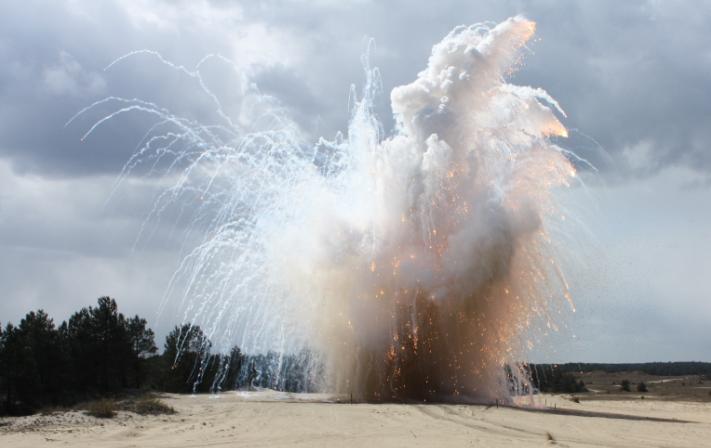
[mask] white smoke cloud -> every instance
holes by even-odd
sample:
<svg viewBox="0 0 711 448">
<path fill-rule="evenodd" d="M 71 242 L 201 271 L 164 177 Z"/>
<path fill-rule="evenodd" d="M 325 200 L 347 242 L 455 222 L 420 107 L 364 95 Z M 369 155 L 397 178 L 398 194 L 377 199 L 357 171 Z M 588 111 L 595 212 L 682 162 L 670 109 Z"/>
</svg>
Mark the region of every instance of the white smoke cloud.
<svg viewBox="0 0 711 448">
<path fill-rule="evenodd" d="M 329 390 L 352 393 L 360 399 L 473 399 L 507 395 L 503 364 L 518 361 L 523 352 L 522 337 L 526 330 L 549 319 L 548 308 L 557 306 L 567 294 L 548 242 L 546 220 L 555 208 L 553 189 L 566 185 L 576 173 L 562 151 L 549 140 L 567 133 L 548 104 L 557 104 L 542 90 L 508 85 L 505 80 L 519 64 L 520 51 L 534 33 L 535 23 L 518 16 L 495 26 L 458 27 L 434 47 L 426 69 L 412 83 L 392 90 L 391 100 L 397 126 L 395 134 L 384 139 L 372 105 L 380 85 L 378 70 L 366 66 L 366 85 L 362 96 L 355 104 L 346 137 L 308 149 L 299 130 L 274 100 L 254 89 L 246 93 L 240 121 L 209 129 L 169 116 L 181 132 L 174 138 L 189 145 L 177 158 L 188 161 L 186 169 L 156 208 L 162 210 L 173 201 L 202 201 L 194 222 L 205 239 L 187 255 L 171 286 L 186 320 L 203 328 L 222 350 L 235 343 L 247 352 L 315 353 L 326 368 L 322 386 Z M 164 113 L 153 106 L 141 105 L 161 117 Z"/>
</svg>

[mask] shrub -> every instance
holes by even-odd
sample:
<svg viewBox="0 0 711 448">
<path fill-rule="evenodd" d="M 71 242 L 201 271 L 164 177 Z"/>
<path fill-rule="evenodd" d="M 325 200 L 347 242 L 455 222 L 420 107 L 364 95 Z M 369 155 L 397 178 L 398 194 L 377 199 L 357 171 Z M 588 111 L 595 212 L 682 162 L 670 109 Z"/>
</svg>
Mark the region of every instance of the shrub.
<svg viewBox="0 0 711 448">
<path fill-rule="evenodd" d="M 636 388 L 638 392 L 642 392 L 643 393 L 648 392 L 648 389 L 645 383 L 643 382 L 639 382 Z"/>
<path fill-rule="evenodd" d="M 625 379 L 626 380 L 622 380 L 621 385 L 621 390 L 626 392 L 630 392 L 630 381 Z"/>
<path fill-rule="evenodd" d="M 130 410 L 140 415 L 151 415 L 172 414 L 176 413 L 175 409 L 156 398 L 143 398 L 136 401 Z"/>
<path fill-rule="evenodd" d="M 87 413 L 92 416 L 99 418 L 113 418 L 116 414 L 116 403 L 112 400 L 104 399 L 91 402 L 87 405 Z"/>
</svg>

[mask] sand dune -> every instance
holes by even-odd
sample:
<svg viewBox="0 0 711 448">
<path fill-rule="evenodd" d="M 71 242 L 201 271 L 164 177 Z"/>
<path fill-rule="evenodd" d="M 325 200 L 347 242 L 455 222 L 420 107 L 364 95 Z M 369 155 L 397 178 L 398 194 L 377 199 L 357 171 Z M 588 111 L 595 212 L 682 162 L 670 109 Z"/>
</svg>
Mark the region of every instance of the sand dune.
<svg viewBox="0 0 711 448">
<path fill-rule="evenodd" d="M 0 447 L 72 446 L 81 447 L 238 447 L 279 446 L 354 447 L 481 446 L 494 447 L 529 446 L 612 447 L 653 446 L 696 447 L 707 446 L 711 437 L 711 403 L 645 400 L 587 401 L 580 404 L 572 402 L 565 397 L 545 395 L 535 397 L 539 407 L 546 403 L 554 412 L 489 406 L 447 405 L 348 404 L 329 402 L 325 396 L 300 394 L 294 395 L 266 392 L 250 393 L 230 392 L 215 396 L 187 396 L 167 395 L 164 401 L 179 411 L 176 415 L 143 417 L 124 412 L 110 420 L 101 420 L 76 412 L 1 420 Z"/>
</svg>

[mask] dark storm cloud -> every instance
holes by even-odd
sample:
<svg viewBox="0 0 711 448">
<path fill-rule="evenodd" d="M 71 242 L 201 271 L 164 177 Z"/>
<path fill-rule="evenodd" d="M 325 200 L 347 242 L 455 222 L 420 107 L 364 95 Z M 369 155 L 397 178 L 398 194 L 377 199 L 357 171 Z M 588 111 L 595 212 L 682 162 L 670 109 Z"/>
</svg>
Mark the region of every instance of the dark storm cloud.
<svg viewBox="0 0 711 448">
<path fill-rule="evenodd" d="M 100 173 L 116 173 L 134 150 L 144 132 L 159 119 L 144 113 L 127 114 L 108 122 L 83 143 L 80 138 L 97 120 L 119 107 L 115 102 L 98 108 L 65 127 L 67 120 L 84 107 L 107 96 L 120 96 L 153 101 L 179 115 L 208 121 L 213 117 L 214 106 L 200 90 L 195 79 L 161 65 L 154 57 L 139 55 L 109 71 L 103 70 L 111 61 L 131 51 L 146 48 L 158 50 L 177 63 L 192 66 L 210 51 L 220 52 L 225 47 L 211 38 L 196 39 L 194 29 L 163 28 L 140 23 L 115 2 L 107 1 L 98 3 L 48 2 L 7 2 L 0 6 L 0 100 L 0 156 L 11 160 L 15 169 L 21 172 L 37 172 L 61 176 L 86 175 Z"/>
<path fill-rule="evenodd" d="M 605 178 L 616 179 L 613 202 L 603 198 L 601 222 L 585 221 L 599 234 L 606 251 L 631 261 L 610 271 L 626 281 L 615 284 L 607 277 L 580 294 L 605 295 L 608 302 L 620 301 L 629 314 L 648 308 L 645 318 L 671 329 L 711 311 L 701 300 L 708 271 L 701 250 L 711 248 L 707 212 L 699 212 L 711 185 L 711 49 L 711 2 L 664 2 L 651 0 L 564 2 L 551 0 L 338 1 L 92 1 L 28 1 L 0 1 L 0 280 L 5 291 L 0 303 L 0 321 L 17 320 L 30 308 L 45 307 L 59 319 L 103 294 L 115 295 L 126 312 L 152 316 L 178 259 L 185 228 L 170 215 L 151 222 L 135 253 L 132 249 L 159 190 L 158 179 L 131 178 L 105 208 L 115 177 L 155 118 L 142 112 L 125 115 L 106 123 L 84 142 L 79 140 L 94 122 L 118 107 L 112 103 L 92 111 L 65 128 L 63 123 L 83 107 L 109 95 L 153 101 L 177 114 L 206 123 L 216 122 L 215 106 L 190 76 L 168 68 L 149 55 L 137 55 L 104 72 L 109 62 L 133 50 L 154 49 L 175 63 L 191 68 L 207 53 L 221 53 L 249 72 L 262 90 L 279 98 L 308 134 L 329 137 L 347 127 L 350 84 L 363 84 L 361 57 L 371 36 L 377 43 L 370 60 L 381 69 L 384 94 L 375 107 L 387 130 L 392 126 L 388 94 L 392 87 L 410 82 L 425 65 L 432 46 L 456 25 L 499 20 L 522 13 L 538 22 L 538 37 L 514 82 L 548 89 L 568 113 L 565 124 L 574 131 L 564 144 L 599 167 Z M 613 341 L 625 332 L 651 335 L 644 322 L 598 311 L 597 318 L 580 337 L 591 361 L 629 360 L 630 352 Z M 215 90 L 229 113 L 237 114 L 240 97 L 240 77 L 229 66 L 214 59 L 204 66 L 205 81 Z M 691 345 L 686 334 L 668 342 L 662 357 L 688 342 L 688 356 L 707 353 L 702 343 Z M 590 310 L 616 310 L 593 298 L 577 319 L 586 320 Z M 668 297 L 686 297 L 688 302 L 676 304 L 679 315 L 670 325 Z M 654 251 L 648 241 L 665 241 L 669 248 Z M 659 353 L 650 342 L 638 353 Z M 563 356 L 574 361 L 578 355 L 573 350 Z M 642 288 L 651 278 L 656 286 Z M 684 192 L 681 185 L 698 185 Z"/>
<path fill-rule="evenodd" d="M 711 103 L 705 100 L 711 93 L 711 60 L 707 43 L 711 35 L 707 25 L 711 12 L 711 5 L 701 2 L 580 2 L 569 8 L 548 8 L 537 14 L 534 6 L 530 14 L 538 17 L 543 41 L 534 46 L 535 52 L 521 78 L 546 87 L 564 104 L 569 115 L 568 126 L 579 129 L 595 139 L 621 163 L 629 165 L 620 168 L 647 173 L 674 164 L 681 164 L 707 173 L 711 172 L 711 155 L 707 143 L 711 137 Z M 645 159 L 639 163 L 640 151 Z"/>
<path fill-rule="evenodd" d="M 117 161 L 116 150 L 124 143 L 108 139 L 98 150 L 90 153 L 79 145 L 79 137 L 63 130 L 64 122 L 77 110 L 99 95 L 105 94 L 106 82 L 100 70 L 98 47 L 108 42 L 106 35 L 116 34 L 127 25 L 118 11 L 106 11 L 107 16 L 113 15 L 116 20 L 101 25 L 85 17 L 74 17 L 66 7 L 58 2 L 36 3 L 32 6 L 10 2 L 3 4 L 0 19 L 0 58 L 3 62 L 0 74 L 0 154 L 11 159 L 19 170 L 47 170 L 60 174 L 90 171 Z M 109 50 L 116 49 L 116 45 L 108 45 Z"/>
<path fill-rule="evenodd" d="M 260 61 L 255 79 L 263 90 L 280 98 L 309 133 L 330 135 L 346 127 L 349 83 L 362 83 L 361 54 L 365 48 L 364 36 L 374 37 L 378 45 L 371 59 L 381 68 L 385 94 L 378 109 L 387 129 L 391 124 L 387 94 L 393 86 L 408 82 L 424 65 L 432 44 L 457 24 L 500 20 L 520 12 L 539 22 L 539 40 L 531 44 L 532 53 L 514 81 L 544 87 L 558 99 L 569 114 L 566 124 L 576 130 L 567 145 L 602 169 L 650 173 L 670 164 L 682 164 L 707 172 L 711 169 L 711 154 L 706 144 L 711 138 L 711 103 L 706 100 L 711 92 L 711 52 L 705 44 L 711 40 L 711 29 L 706 24 L 711 15 L 711 5 L 702 2 L 606 1 L 562 4 L 551 1 L 447 1 L 434 6 L 426 2 L 213 2 L 215 17 L 234 17 L 226 22 L 235 30 L 259 23 L 265 36 L 287 34 L 302 54 L 290 61 Z M 105 108 L 64 129 L 66 119 L 85 105 L 110 94 L 152 100 L 179 113 L 210 122 L 213 107 L 190 79 L 167 69 L 148 57 L 141 55 L 106 73 L 102 70 L 111 60 L 135 49 L 151 48 L 186 66 L 194 65 L 203 55 L 214 52 L 242 59 L 242 53 L 231 51 L 241 34 L 226 35 L 227 27 L 194 26 L 197 14 L 181 13 L 189 4 L 152 3 L 152 14 L 172 25 L 141 23 L 126 8 L 112 2 L 82 3 L 37 2 L 30 6 L 25 3 L 4 3 L 0 21 L 0 143 L 0 154 L 11 159 L 16 169 L 66 175 L 117 171 L 154 118 L 140 114 L 123 117 L 102 127 L 87 143 L 78 139 Z M 227 99 L 235 89 L 223 79 L 214 86 Z"/>
<path fill-rule="evenodd" d="M 327 97 L 342 100 L 344 80 L 358 81 L 358 62 L 354 56 L 362 45 L 356 38 L 365 35 L 374 37 L 379 45 L 373 60 L 382 69 L 385 91 L 408 81 L 423 67 L 431 46 L 455 25 L 488 20 L 497 21 L 521 12 L 538 22 L 538 39 L 530 45 L 532 53 L 513 81 L 545 88 L 557 98 L 568 113 L 567 126 L 577 130 L 566 144 L 604 170 L 634 171 L 640 174 L 653 172 L 670 164 L 682 164 L 708 173 L 711 169 L 711 151 L 706 147 L 711 135 L 711 103 L 707 99 L 711 93 L 711 52 L 707 44 L 711 39 L 711 29 L 707 26 L 711 13 L 711 4 L 704 2 L 606 1 L 565 3 L 545 1 L 443 1 L 433 8 L 431 4 L 405 1 L 385 2 L 337 2 L 310 7 L 299 2 L 285 6 L 280 2 L 265 3 L 243 2 L 246 16 L 299 31 L 309 49 L 309 77 L 313 86 L 322 88 Z M 338 104 L 331 103 L 332 116 L 343 117 Z"/>
</svg>

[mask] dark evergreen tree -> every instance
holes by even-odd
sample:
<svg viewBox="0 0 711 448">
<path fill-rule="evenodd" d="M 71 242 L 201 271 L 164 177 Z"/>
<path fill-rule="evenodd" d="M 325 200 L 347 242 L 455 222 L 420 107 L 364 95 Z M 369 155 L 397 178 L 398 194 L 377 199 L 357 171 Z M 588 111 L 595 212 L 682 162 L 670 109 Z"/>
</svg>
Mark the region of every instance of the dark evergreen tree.
<svg viewBox="0 0 711 448">
<path fill-rule="evenodd" d="M 128 320 L 119 312 L 115 300 L 108 297 L 100 297 L 96 307 L 84 308 L 72 315 L 66 324 L 59 328 L 70 358 L 74 390 L 84 394 L 105 394 L 118 391 L 129 386 L 129 377 L 136 374 L 138 356 L 146 351 L 150 352 L 152 332 L 145 327 L 145 323 L 142 319 Z"/>
<path fill-rule="evenodd" d="M 131 343 L 128 336 L 125 318 L 118 310 L 115 300 L 108 297 L 100 297 L 96 308 L 89 308 L 95 335 L 100 350 L 99 363 L 99 384 L 104 393 L 124 388 L 128 386 L 127 376 L 132 357 Z"/>
<path fill-rule="evenodd" d="M 68 387 L 83 394 L 98 392 L 98 359 L 101 355 L 99 343 L 95 337 L 95 331 L 89 308 L 83 308 L 71 316 L 68 320 L 60 326 L 60 335 L 70 360 L 69 375 L 71 379 Z"/>
<path fill-rule="evenodd" d="M 181 326 L 176 326 L 166 337 L 163 356 L 165 367 L 162 383 L 164 390 L 172 392 L 195 392 L 203 382 L 203 377 L 210 360 L 209 352 L 212 345 L 199 327 L 185 324 Z"/>
<path fill-rule="evenodd" d="M 157 348 L 155 344 L 154 333 L 151 329 L 147 327 L 147 321 L 137 316 L 126 320 L 126 329 L 131 349 L 132 364 L 133 368 L 131 373 L 133 378 L 135 387 L 140 388 L 146 379 L 147 373 L 145 367 L 145 359 L 153 355 L 157 352 Z"/>
<path fill-rule="evenodd" d="M 45 403 L 55 404 L 59 402 L 63 388 L 61 373 L 65 365 L 60 344 L 59 335 L 51 319 L 43 310 L 27 314 L 21 321 L 18 327 L 8 326 L 3 333 L 2 341 L 2 360 L 6 410 L 11 413 L 20 413 Z"/>
<path fill-rule="evenodd" d="M 22 346 L 19 333 L 11 323 L 8 323 L 3 334 L 3 343 L 2 358 L 0 359 L 1 373 L 3 378 L 5 401 L 4 411 L 9 414 L 13 415 L 27 413 L 22 411 L 30 408 L 22 405 L 21 398 L 18 392 L 23 374 L 23 361 Z"/>
</svg>

